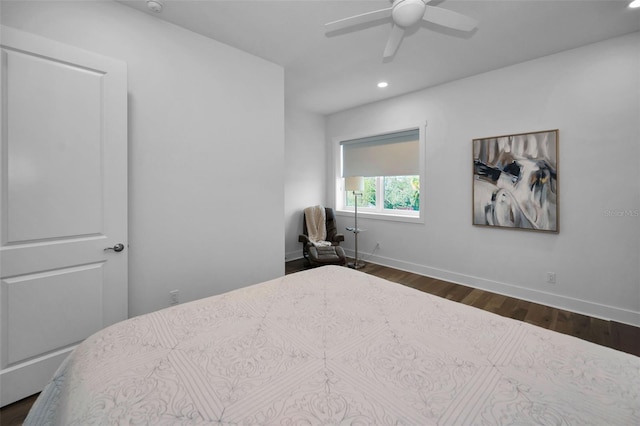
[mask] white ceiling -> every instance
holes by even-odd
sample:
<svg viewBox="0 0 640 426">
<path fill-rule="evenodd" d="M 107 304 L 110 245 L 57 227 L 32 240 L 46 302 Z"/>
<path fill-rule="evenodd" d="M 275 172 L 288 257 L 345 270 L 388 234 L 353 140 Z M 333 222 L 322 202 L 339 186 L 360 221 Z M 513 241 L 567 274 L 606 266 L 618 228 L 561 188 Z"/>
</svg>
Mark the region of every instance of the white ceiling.
<svg viewBox="0 0 640 426">
<path fill-rule="evenodd" d="M 431 24 L 423 23 L 410 30 L 392 61 L 383 61 L 382 54 L 391 26 L 387 20 L 375 25 L 364 25 L 329 36 L 325 34 L 323 23 L 391 6 L 388 0 L 163 0 L 164 7 L 161 13 L 148 12 L 145 0 L 121 0 L 122 3 L 283 66 L 285 70 L 286 101 L 311 111 L 326 114 L 484 72 L 557 52 L 640 30 L 640 9 L 627 9 L 628 0 L 470 0 L 434 0 L 430 4 L 460 12 L 480 21 L 478 28 L 470 34 L 462 34 Z M 387 89 L 378 89 L 376 85 L 379 80 L 389 81 Z"/>
</svg>

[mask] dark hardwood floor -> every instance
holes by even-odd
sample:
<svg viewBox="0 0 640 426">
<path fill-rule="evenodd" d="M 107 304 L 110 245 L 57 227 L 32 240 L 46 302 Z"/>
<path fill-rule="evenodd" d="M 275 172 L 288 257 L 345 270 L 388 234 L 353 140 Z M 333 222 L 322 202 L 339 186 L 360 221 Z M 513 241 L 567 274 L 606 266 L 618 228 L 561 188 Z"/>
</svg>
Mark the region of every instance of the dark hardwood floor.
<svg viewBox="0 0 640 426">
<path fill-rule="evenodd" d="M 620 323 L 600 319 L 488 292 L 419 275 L 370 263 L 360 271 L 373 275 L 451 300 L 469 305 L 504 316 L 527 322 L 538 326 L 573 336 L 598 344 L 640 356 L 640 328 Z M 0 409 L 0 426 L 10 426 L 21 425 L 37 396 L 37 394 Z M 285 275 L 307 269 L 302 258 L 285 263 Z"/>
<path fill-rule="evenodd" d="M 37 394 L 23 399 L 0 409 L 0 426 L 18 426 L 22 424 L 38 395 Z"/>
</svg>

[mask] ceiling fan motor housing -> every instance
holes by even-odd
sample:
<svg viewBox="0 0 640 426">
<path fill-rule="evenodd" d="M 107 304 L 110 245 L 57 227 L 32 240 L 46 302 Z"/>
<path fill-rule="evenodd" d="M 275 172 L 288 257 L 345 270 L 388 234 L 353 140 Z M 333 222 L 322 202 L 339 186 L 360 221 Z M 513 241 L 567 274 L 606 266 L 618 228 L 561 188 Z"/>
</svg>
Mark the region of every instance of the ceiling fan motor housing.
<svg viewBox="0 0 640 426">
<path fill-rule="evenodd" d="M 392 17 L 395 24 L 405 28 L 414 25 L 423 18 L 426 6 L 425 0 L 395 0 L 393 4 Z"/>
</svg>

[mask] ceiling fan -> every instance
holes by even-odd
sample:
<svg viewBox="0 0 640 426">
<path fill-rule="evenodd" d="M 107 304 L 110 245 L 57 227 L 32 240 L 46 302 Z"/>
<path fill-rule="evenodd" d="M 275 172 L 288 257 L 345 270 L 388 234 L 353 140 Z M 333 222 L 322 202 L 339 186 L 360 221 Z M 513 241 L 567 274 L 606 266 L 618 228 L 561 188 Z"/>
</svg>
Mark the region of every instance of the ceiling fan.
<svg viewBox="0 0 640 426">
<path fill-rule="evenodd" d="M 384 51 L 383 58 L 390 58 L 395 54 L 402 41 L 406 29 L 416 24 L 422 20 L 457 30 L 467 32 L 473 30 L 479 22 L 472 18 L 450 10 L 428 5 L 431 0 L 394 0 L 391 7 L 370 12 L 342 19 L 325 24 L 325 29 L 330 32 L 391 17 L 393 21 L 393 26 Z"/>
</svg>

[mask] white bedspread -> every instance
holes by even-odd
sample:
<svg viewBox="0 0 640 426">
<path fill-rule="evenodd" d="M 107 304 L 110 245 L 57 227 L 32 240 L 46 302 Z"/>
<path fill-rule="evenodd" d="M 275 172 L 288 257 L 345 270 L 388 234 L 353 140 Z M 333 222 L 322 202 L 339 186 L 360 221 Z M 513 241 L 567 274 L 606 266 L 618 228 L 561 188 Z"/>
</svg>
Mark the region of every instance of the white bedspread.
<svg viewBox="0 0 640 426">
<path fill-rule="evenodd" d="M 73 352 L 33 408 L 26 424 L 90 425 L 133 424 L 252 424 L 465 425 L 523 424 L 640 425 L 640 358 L 450 301 L 344 267 L 325 266 L 206 299 L 199 300 L 121 322 L 90 337 Z"/>
</svg>

